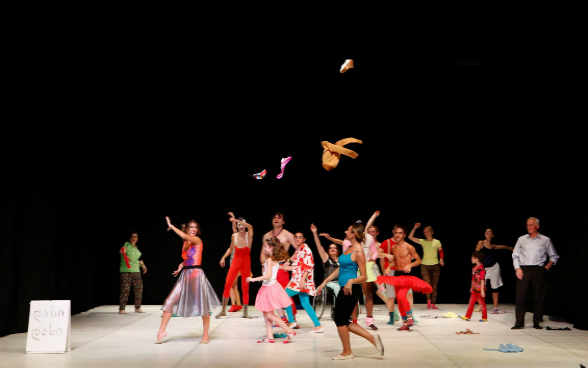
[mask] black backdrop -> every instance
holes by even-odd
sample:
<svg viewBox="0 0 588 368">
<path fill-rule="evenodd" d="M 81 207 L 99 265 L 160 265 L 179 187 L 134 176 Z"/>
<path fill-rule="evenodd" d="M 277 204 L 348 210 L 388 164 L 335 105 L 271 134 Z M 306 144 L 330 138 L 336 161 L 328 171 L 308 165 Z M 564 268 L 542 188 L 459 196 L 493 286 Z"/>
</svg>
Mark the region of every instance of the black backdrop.
<svg viewBox="0 0 588 368">
<path fill-rule="evenodd" d="M 541 232 L 551 237 L 561 258 L 551 273 L 547 313 L 560 315 L 586 330 L 588 322 L 580 312 L 586 284 L 580 282 L 582 262 L 588 255 L 581 238 L 586 221 L 586 147 L 584 97 L 574 87 L 584 80 L 575 69 L 545 62 L 556 59 L 552 53 L 531 54 L 532 45 L 561 52 L 563 43 L 533 37 L 521 46 L 514 30 L 497 33 L 474 28 L 419 26 L 410 31 L 385 27 L 357 32 L 342 40 L 337 30 L 319 34 L 300 30 L 282 33 L 223 28 L 202 35 L 189 24 L 178 25 L 173 18 L 151 24 L 127 17 L 106 27 L 100 15 L 74 17 L 58 16 L 64 4 L 35 5 L 35 11 L 25 12 L 12 2 L 11 23 L 3 23 L 2 153 L 6 188 L 2 208 L 0 263 L 1 302 L 0 335 L 26 331 L 29 300 L 72 299 L 73 314 L 103 304 L 118 304 L 118 249 L 128 238 L 130 231 L 139 231 L 139 246 L 149 271 L 144 277 L 144 304 L 161 304 L 175 281 L 171 274 L 180 261 L 180 238 L 166 231 L 165 215 L 177 225 L 194 217 L 202 226 L 205 247 L 203 268 L 220 296 L 227 271 L 217 264 L 230 242 L 229 210 L 254 225 L 253 274 L 260 274 L 258 258 L 263 233 L 270 230 L 273 212 L 284 211 L 288 231 L 304 230 L 311 246 L 310 222 L 336 237 L 358 219 L 366 220 L 379 209 L 380 242 L 389 237 L 394 223 L 431 225 L 444 246 L 446 258 L 439 285 L 438 303 L 467 303 L 471 252 L 489 226 L 496 232 L 495 242 L 513 246 L 518 236 L 525 234 L 525 220 L 532 215 L 541 218 Z M 348 146 L 360 154 L 356 160 L 344 156 L 337 168 L 327 173 L 321 166 L 322 140 L 333 142 L 350 136 L 364 142 Z M 500 302 L 513 303 L 515 279 L 508 250 L 500 260 L 504 282 Z M 346 48 L 357 55 L 356 68 L 343 75 L 338 72 Z M 293 156 L 281 181 L 276 179 L 281 158 Z M 268 169 L 267 178 L 258 181 L 246 175 Z M 495 64 L 488 68 L 462 68 L 454 64 Z M 250 290 L 253 301 L 258 284 Z M 52 9 L 51 18 L 41 16 Z"/>
</svg>

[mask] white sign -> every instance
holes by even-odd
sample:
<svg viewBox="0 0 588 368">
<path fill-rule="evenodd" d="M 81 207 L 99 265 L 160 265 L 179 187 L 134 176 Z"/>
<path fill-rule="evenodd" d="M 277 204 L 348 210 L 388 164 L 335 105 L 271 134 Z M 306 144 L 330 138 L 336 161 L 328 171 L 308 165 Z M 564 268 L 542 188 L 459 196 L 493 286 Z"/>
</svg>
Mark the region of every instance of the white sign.
<svg viewBox="0 0 588 368">
<path fill-rule="evenodd" d="M 71 300 L 49 300 L 47 301 L 31 301 L 26 349 L 26 353 L 64 353 L 71 350 L 70 340 L 71 324 Z"/>
</svg>

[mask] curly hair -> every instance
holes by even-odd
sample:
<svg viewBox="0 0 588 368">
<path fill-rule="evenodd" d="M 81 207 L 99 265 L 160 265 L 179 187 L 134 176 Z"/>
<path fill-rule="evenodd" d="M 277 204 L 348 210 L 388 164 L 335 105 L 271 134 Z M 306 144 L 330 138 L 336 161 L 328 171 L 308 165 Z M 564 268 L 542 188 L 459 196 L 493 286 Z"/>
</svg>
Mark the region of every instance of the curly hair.
<svg viewBox="0 0 588 368">
<path fill-rule="evenodd" d="M 287 251 L 285 250 L 283 245 L 277 237 L 273 237 L 268 239 L 267 238 L 268 244 L 269 246 L 273 248 L 272 254 L 271 257 L 272 260 L 278 262 L 289 259 L 289 255 Z"/>
</svg>

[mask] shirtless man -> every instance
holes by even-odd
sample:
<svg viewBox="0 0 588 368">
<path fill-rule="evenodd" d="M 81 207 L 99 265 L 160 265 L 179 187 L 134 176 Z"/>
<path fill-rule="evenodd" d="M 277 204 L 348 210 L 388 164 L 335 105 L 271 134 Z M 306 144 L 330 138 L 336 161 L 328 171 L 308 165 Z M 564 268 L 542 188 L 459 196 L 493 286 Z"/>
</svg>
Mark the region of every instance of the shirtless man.
<svg viewBox="0 0 588 368">
<path fill-rule="evenodd" d="M 284 218 L 284 214 L 281 212 L 276 212 L 273 217 L 272 222 L 273 226 L 273 230 L 266 233 L 263 237 L 263 242 L 260 254 L 260 261 L 263 269 L 267 257 L 263 254 L 263 248 L 267 241 L 273 237 L 277 237 L 283 245 L 285 250 L 288 251 L 291 245 L 295 243 L 294 235 L 282 227 L 285 223 Z M 283 269 L 279 269 L 277 277 L 277 280 L 285 290 L 290 280 L 289 272 Z M 276 311 L 278 316 L 287 323 L 289 323 L 284 309 L 280 309 Z M 291 297 L 294 316 L 296 314 L 296 308 L 293 300 Z M 299 328 L 297 325 L 295 329 Z M 289 262 L 290 265 L 293 262 Z"/>
<path fill-rule="evenodd" d="M 294 243 L 294 237 L 292 233 L 284 229 L 283 226 L 285 223 L 284 218 L 284 214 L 281 212 L 276 212 L 273 217 L 272 223 L 273 225 L 273 230 L 268 232 L 263 236 L 262 243 L 262 250 L 260 253 L 260 261 L 263 266 L 267 257 L 263 254 L 263 246 L 266 244 L 267 240 L 273 237 L 277 237 L 283 245 L 285 250 L 288 251 L 290 247 L 290 245 Z"/>
<path fill-rule="evenodd" d="M 391 251 L 394 258 L 390 263 L 385 273 L 389 274 L 391 267 L 395 266 L 397 277 L 403 277 L 402 273 L 409 274 L 412 268 L 421 264 L 421 259 L 413 246 L 404 241 L 407 234 L 407 230 L 405 226 L 401 225 L 395 225 L 393 231 L 393 239 L 396 244 L 391 247 Z M 411 286 L 407 282 L 406 285 L 395 286 L 396 299 L 403 322 L 403 326 L 397 330 L 408 331 L 410 326 L 414 325 L 412 310 L 406 295 Z M 414 262 L 410 262 L 414 259 Z"/>
</svg>

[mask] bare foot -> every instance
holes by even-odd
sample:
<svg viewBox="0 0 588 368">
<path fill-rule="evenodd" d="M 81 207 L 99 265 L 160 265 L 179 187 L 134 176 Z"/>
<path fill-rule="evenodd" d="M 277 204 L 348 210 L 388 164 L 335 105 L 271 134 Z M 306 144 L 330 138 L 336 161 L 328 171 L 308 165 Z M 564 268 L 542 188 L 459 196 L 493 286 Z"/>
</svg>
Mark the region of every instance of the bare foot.
<svg viewBox="0 0 588 368">
<path fill-rule="evenodd" d="M 220 313 L 215 316 L 216 319 L 217 317 L 217 319 L 221 317 L 223 317 L 227 315 L 225 311 L 221 311 Z"/>
<path fill-rule="evenodd" d="M 165 331 L 161 332 L 162 331 L 158 332 L 157 336 L 157 340 L 156 344 L 160 344 L 162 343 L 162 339 L 167 336 L 167 333 Z"/>
<path fill-rule="evenodd" d="M 200 344 L 207 344 L 209 343 L 209 339 L 208 338 L 206 339 L 203 338 L 199 343 Z"/>
</svg>

